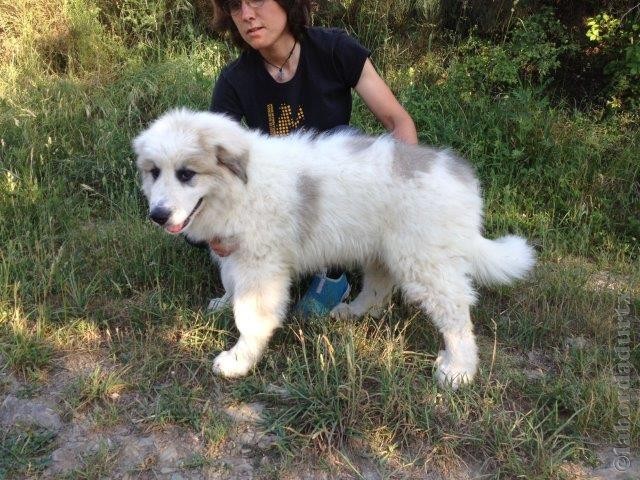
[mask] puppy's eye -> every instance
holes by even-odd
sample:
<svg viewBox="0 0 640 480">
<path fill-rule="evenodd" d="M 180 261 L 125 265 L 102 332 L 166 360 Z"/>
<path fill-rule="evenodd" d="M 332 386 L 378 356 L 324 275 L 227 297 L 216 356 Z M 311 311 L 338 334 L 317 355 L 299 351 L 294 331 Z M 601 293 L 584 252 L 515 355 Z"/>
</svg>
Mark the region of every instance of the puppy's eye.
<svg viewBox="0 0 640 480">
<path fill-rule="evenodd" d="M 160 169 L 157 167 L 153 167 L 149 172 L 151 173 L 152 177 L 154 180 L 158 178 L 160 174 Z"/>
<path fill-rule="evenodd" d="M 176 176 L 180 182 L 187 182 L 192 179 L 196 172 L 193 172 L 195 171 L 188 169 L 184 168 L 176 171 Z"/>
</svg>

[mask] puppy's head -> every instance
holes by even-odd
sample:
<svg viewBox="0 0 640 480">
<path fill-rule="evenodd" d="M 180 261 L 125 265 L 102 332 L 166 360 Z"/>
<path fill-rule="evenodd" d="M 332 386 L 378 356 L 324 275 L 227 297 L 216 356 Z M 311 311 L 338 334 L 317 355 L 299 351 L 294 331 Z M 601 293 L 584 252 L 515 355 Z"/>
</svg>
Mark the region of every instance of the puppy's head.
<svg viewBox="0 0 640 480">
<path fill-rule="evenodd" d="M 137 164 L 141 177 L 143 191 L 149 202 L 149 217 L 169 233 L 177 234 L 186 230 L 197 217 L 204 205 L 224 198 L 232 190 L 248 183 L 247 168 L 249 155 L 248 132 L 236 122 L 223 115 L 179 109 L 167 112 L 133 140 L 133 148 L 137 157 Z"/>
</svg>

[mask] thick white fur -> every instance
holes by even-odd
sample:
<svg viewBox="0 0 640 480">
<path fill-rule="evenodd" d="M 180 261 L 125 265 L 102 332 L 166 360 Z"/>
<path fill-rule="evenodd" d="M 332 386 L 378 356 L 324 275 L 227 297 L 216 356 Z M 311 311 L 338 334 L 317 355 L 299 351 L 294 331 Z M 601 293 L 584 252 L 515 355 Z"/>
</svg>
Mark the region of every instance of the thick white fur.
<svg viewBox="0 0 640 480">
<path fill-rule="evenodd" d="M 400 287 L 406 298 L 426 311 L 444 337 L 445 347 L 436 360 L 438 381 L 455 386 L 473 379 L 477 369 L 478 357 L 469 311 L 476 298 L 471 278 L 486 283 L 504 283 L 524 276 L 535 263 L 534 251 L 521 237 L 509 236 L 490 241 L 481 235 L 482 205 L 478 181 L 469 166 L 448 150 L 403 146 L 388 136 L 372 138 L 346 133 L 315 137 L 306 133 L 272 138 L 246 129 L 225 116 L 182 109 L 166 113 L 134 140 L 144 190 L 152 210 L 159 205 L 171 211 L 170 224 L 182 224 L 200 199 L 204 199 L 183 231 L 193 240 L 221 239 L 234 246 L 233 253 L 221 260 L 221 274 L 228 297 L 232 297 L 235 320 L 240 336 L 237 344 L 214 359 L 214 370 L 227 377 L 246 375 L 259 361 L 268 341 L 285 316 L 292 275 L 301 272 L 312 272 L 329 265 L 362 265 L 364 270 L 363 290 L 351 304 L 339 304 L 332 313 L 337 316 L 361 315 L 385 302 L 394 285 Z M 179 182 L 174 171 L 192 166 L 193 159 L 207 157 L 212 169 L 202 173 L 195 166 L 196 175 L 188 183 Z M 149 172 L 152 165 L 161 170 L 155 181 Z"/>
</svg>

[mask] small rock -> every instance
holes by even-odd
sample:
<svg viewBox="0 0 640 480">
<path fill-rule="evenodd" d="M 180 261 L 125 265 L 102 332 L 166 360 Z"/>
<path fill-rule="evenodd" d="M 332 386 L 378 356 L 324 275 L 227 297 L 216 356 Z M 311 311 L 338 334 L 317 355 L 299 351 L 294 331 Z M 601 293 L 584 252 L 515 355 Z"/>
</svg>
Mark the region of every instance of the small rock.
<svg viewBox="0 0 640 480">
<path fill-rule="evenodd" d="M 264 404 L 257 402 L 251 403 L 230 406 L 223 411 L 236 422 L 242 422 L 257 423 L 262 420 L 262 412 L 264 409 Z"/>
<path fill-rule="evenodd" d="M 69 443 L 55 450 L 51 455 L 51 464 L 48 470 L 49 473 L 54 474 L 63 473 L 78 467 L 79 463 L 79 457 L 81 453 L 81 445 L 74 443 Z"/>
<path fill-rule="evenodd" d="M 106 438 L 96 442 L 91 446 L 89 447 L 88 452 L 91 453 L 96 453 L 101 450 L 101 448 L 105 447 L 109 450 L 110 450 L 114 447 L 113 442 L 110 438 Z"/>
<path fill-rule="evenodd" d="M 0 392 L 4 394 L 14 393 L 16 391 L 20 388 L 20 384 L 14 377 L 14 376 L 3 371 L 0 371 Z M 0 365 L 6 365 L 6 362 L 1 354 L 0 357 Z"/>
<path fill-rule="evenodd" d="M 567 337 L 565 340 L 565 347 L 568 349 L 576 349 L 580 350 L 585 348 L 587 345 L 587 341 L 584 337 L 580 336 L 576 337 Z"/>
<path fill-rule="evenodd" d="M 268 450 L 277 443 L 278 439 L 277 435 L 273 434 L 265 434 L 261 435 L 257 443 L 257 447 L 262 450 Z"/>
<path fill-rule="evenodd" d="M 239 433 L 236 438 L 236 440 L 239 444 L 252 446 L 256 444 L 257 443 L 256 432 L 250 431 L 246 431 Z"/>
<path fill-rule="evenodd" d="M 233 478 L 237 478 L 241 479 L 248 478 L 246 479 L 254 478 L 254 468 L 248 460 L 240 460 L 232 463 L 231 468 L 231 474 Z"/>
<path fill-rule="evenodd" d="M 177 450 L 172 444 L 160 450 L 158 458 L 158 462 L 165 465 L 171 465 L 175 464 L 178 459 L 179 459 L 180 455 Z"/>
<path fill-rule="evenodd" d="M 58 432 L 62 428 L 62 423 L 60 417 L 55 411 L 43 404 L 38 402 L 26 400 L 22 400 L 13 395 L 8 395 L 5 399 L 0 407 L 0 424 L 10 426 L 17 424 L 33 425 Z"/>
<path fill-rule="evenodd" d="M 123 466 L 128 470 L 139 468 L 142 466 L 147 466 L 151 461 L 155 461 L 157 453 L 154 441 L 152 437 L 145 437 L 141 438 L 131 437 L 124 437 L 121 439 L 122 453 L 121 458 Z"/>
<path fill-rule="evenodd" d="M 550 358 L 545 355 L 542 351 L 538 350 L 532 350 L 527 353 L 527 357 L 529 364 L 533 367 L 535 367 L 534 370 L 539 370 L 544 373 L 550 373 L 553 368 L 553 363 Z"/>
<path fill-rule="evenodd" d="M 530 380 L 537 380 L 542 378 L 545 376 L 544 372 L 540 369 L 525 369 L 524 371 L 524 375 Z"/>
</svg>

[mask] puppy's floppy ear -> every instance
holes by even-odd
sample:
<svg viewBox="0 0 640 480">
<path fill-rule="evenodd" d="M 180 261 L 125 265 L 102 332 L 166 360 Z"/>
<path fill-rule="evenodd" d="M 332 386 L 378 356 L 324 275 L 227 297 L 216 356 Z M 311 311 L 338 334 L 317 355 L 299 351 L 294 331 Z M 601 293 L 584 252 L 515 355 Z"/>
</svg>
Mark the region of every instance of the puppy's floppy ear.
<svg viewBox="0 0 640 480">
<path fill-rule="evenodd" d="M 222 146 L 217 146 L 216 151 L 216 157 L 219 163 L 226 167 L 234 174 L 243 181 L 246 185 L 248 181 L 247 174 L 247 167 L 249 158 L 248 151 L 244 151 L 240 153 L 233 153 Z"/>
<path fill-rule="evenodd" d="M 144 132 L 135 137 L 131 142 L 134 153 L 138 156 L 139 156 L 144 146 Z"/>
<path fill-rule="evenodd" d="M 146 147 L 147 143 L 145 139 L 146 138 L 145 133 L 147 132 L 142 132 L 135 137 L 131 142 L 133 150 L 135 154 L 135 164 L 140 170 L 141 166 L 141 162 L 143 157 L 142 154 Z"/>
<path fill-rule="evenodd" d="M 209 156 L 213 157 L 221 165 L 226 168 L 239 178 L 245 185 L 248 181 L 247 172 L 247 166 L 249 162 L 249 147 L 250 143 L 249 132 L 245 129 L 236 121 L 224 115 L 206 112 L 205 115 L 206 126 L 198 131 L 199 142 L 201 147 Z"/>
</svg>

